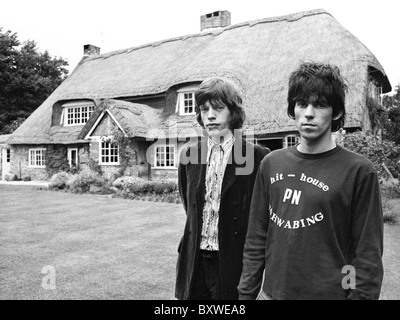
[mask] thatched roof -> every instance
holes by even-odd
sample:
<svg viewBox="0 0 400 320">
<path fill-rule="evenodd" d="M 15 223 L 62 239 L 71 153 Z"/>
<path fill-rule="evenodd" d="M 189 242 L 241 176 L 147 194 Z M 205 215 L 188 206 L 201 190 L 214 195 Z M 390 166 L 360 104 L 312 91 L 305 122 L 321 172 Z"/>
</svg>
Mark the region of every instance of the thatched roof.
<svg viewBox="0 0 400 320">
<path fill-rule="evenodd" d="M 286 113 L 287 84 L 290 73 L 303 61 L 307 60 L 332 63 L 339 66 L 351 89 L 347 99 L 347 127 L 362 127 L 368 71 L 371 67 L 379 71 L 384 93 L 391 90 L 390 84 L 381 65 L 376 58 L 359 40 L 343 27 L 326 11 L 320 9 L 278 17 L 262 19 L 238 24 L 215 30 L 179 37 L 118 51 L 83 58 L 73 72 L 12 136 L 10 143 L 57 142 L 50 134 L 49 121 L 53 104 L 59 100 L 80 99 L 86 98 L 93 99 L 120 98 L 164 93 L 174 85 L 201 80 L 212 75 L 226 76 L 236 81 L 244 91 L 244 105 L 247 116 L 245 129 L 253 128 L 256 134 L 295 130 L 294 123 L 288 120 Z M 167 122 L 175 121 L 184 129 L 193 127 L 193 118 L 181 117 L 173 114 Z M 69 137 L 70 141 L 78 140 L 79 132 L 70 132 Z M 169 126 L 165 119 L 161 126 Z"/>
<path fill-rule="evenodd" d="M 8 139 L 9 139 L 11 135 L 9 134 L 3 134 L 5 135 L 0 135 L 0 144 L 6 144 Z"/>
<path fill-rule="evenodd" d="M 149 128 L 159 127 L 161 122 L 161 118 L 160 114 L 163 110 L 158 110 L 142 104 L 128 102 L 120 100 L 106 99 L 99 103 L 94 113 L 81 131 L 78 137 L 80 139 L 84 139 L 87 134 L 93 129 L 98 120 L 101 120 L 100 117 L 104 116 L 104 112 L 108 110 L 116 121 L 121 126 L 123 131 L 129 138 L 140 137 L 148 137 Z"/>
</svg>

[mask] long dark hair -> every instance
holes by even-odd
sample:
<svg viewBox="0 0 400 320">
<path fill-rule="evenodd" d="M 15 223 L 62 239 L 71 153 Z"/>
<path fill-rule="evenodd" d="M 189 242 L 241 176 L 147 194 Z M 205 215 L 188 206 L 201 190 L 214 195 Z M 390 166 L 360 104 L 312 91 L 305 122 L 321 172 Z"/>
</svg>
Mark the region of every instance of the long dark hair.
<svg viewBox="0 0 400 320">
<path fill-rule="evenodd" d="M 287 100 L 288 104 L 287 113 L 290 118 L 294 119 L 294 108 L 297 101 L 308 101 L 310 96 L 316 96 L 320 102 L 332 107 L 333 113 L 333 118 L 342 113 L 341 117 L 336 120 L 332 120 L 332 132 L 336 132 L 343 127 L 345 120 L 345 96 L 348 89 L 345 79 L 341 76 L 339 68 L 333 65 L 320 63 L 306 62 L 300 65 L 298 69 L 291 73 L 289 80 L 289 87 Z"/>
</svg>

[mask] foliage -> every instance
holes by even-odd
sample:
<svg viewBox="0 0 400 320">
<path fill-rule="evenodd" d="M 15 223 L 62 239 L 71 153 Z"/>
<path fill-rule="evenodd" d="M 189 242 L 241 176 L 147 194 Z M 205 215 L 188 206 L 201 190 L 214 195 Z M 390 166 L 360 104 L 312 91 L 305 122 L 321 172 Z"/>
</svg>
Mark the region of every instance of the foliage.
<svg viewBox="0 0 400 320">
<path fill-rule="evenodd" d="M 68 172 L 62 171 L 53 175 L 50 180 L 49 187 L 51 188 L 60 189 L 64 189 L 67 185 L 68 180 L 72 177 L 71 176 Z"/>
<path fill-rule="evenodd" d="M 383 128 L 387 122 L 388 121 L 388 117 L 387 112 L 384 107 L 380 105 L 381 104 L 376 101 L 377 100 L 370 97 L 367 97 L 366 101 L 366 105 L 369 111 L 369 117 L 371 122 L 372 130 L 376 129 Z"/>
<path fill-rule="evenodd" d="M 12 133 L 20 123 L 30 115 L 65 79 L 68 74 L 68 70 L 64 67 L 68 66 L 68 62 L 61 58 L 52 58 L 46 50 L 44 53 L 39 52 L 37 47 L 35 41 L 29 40 L 21 44 L 18 39 L 18 35 L 9 30 L 4 33 L 0 26 L 0 134 Z"/>
<path fill-rule="evenodd" d="M 66 184 L 71 191 L 75 193 L 85 193 L 89 192 L 92 185 L 95 186 L 100 187 L 104 186 L 105 182 L 104 178 L 97 173 L 89 169 L 85 169 L 76 174 L 72 175 L 68 180 Z"/>
<path fill-rule="evenodd" d="M 26 118 L 21 117 L 17 117 L 17 119 L 13 120 L 9 123 L 5 125 L 2 131 L 7 133 L 11 133 L 15 131 L 26 119 Z M 1 115 L 0 113 L 0 117 L 1 119 Z"/>
<path fill-rule="evenodd" d="M 50 177 L 57 173 L 57 172 L 62 171 L 68 172 L 70 171 L 70 167 L 66 156 L 67 152 L 67 150 L 65 146 L 53 146 L 49 145 L 46 151 L 46 170 L 48 173 Z"/>
<path fill-rule="evenodd" d="M 175 203 L 180 203 L 180 198 L 177 183 L 170 181 L 154 181 L 138 180 L 136 181 L 127 181 L 120 184 L 114 184 L 120 187 L 119 195 L 125 198 L 132 199 L 138 199 L 150 201 L 157 201 Z"/>
<path fill-rule="evenodd" d="M 344 146 L 353 151 L 361 154 L 367 157 L 373 164 L 378 173 L 380 181 L 383 199 L 387 199 L 400 198 L 400 186 L 399 182 L 400 170 L 400 146 L 392 141 L 386 139 L 380 140 L 373 136 L 369 136 L 359 132 L 351 134 L 346 134 L 344 140 Z M 390 216 L 391 212 L 390 208 L 386 206 L 385 211 L 385 218 L 392 219 Z"/>
<path fill-rule="evenodd" d="M 391 174 L 395 178 L 399 178 L 400 172 L 400 146 L 391 141 L 386 139 L 380 140 L 373 136 L 369 136 L 361 132 L 350 133 L 346 134 L 344 140 L 344 146 L 350 150 L 366 156 L 374 165 L 380 178 L 389 179 Z"/>
<path fill-rule="evenodd" d="M 385 95 L 383 98 L 383 105 L 386 111 L 387 115 L 387 120 L 384 125 L 385 133 L 385 137 L 390 140 L 396 142 L 394 143 L 400 144 L 400 129 L 399 131 L 400 123 L 400 83 L 396 88 L 394 95 Z"/>
<path fill-rule="evenodd" d="M 119 153 L 119 164 L 120 168 L 115 175 L 113 181 L 121 176 L 122 176 L 128 166 L 130 166 L 132 161 L 134 157 L 130 153 L 129 144 L 129 140 L 121 130 L 116 126 L 114 126 L 110 135 L 101 137 L 103 141 L 111 143 L 115 143 L 118 145 Z"/>
<path fill-rule="evenodd" d="M 144 182 L 134 183 L 128 182 L 123 185 L 123 190 L 125 193 L 140 194 L 148 193 L 161 194 L 165 193 L 166 194 L 174 191 L 177 190 L 177 184 L 173 182 L 153 181 L 142 181 Z"/>
<path fill-rule="evenodd" d="M 90 170 L 100 175 L 102 175 L 103 174 L 101 166 L 99 165 L 99 161 L 91 158 L 89 158 L 88 161 L 88 166 Z"/>
<path fill-rule="evenodd" d="M 122 189 L 125 183 L 140 183 L 144 181 L 142 178 L 131 176 L 121 176 L 112 182 L 112 186 L 117 188 Z"/>
<path fill-rule="evenodd" d="M 20 181 L 23 179 L 19 177 L 18 178 L 17 174 L 15 174 L 12 179 L 14 181 Z"/>
</svg>

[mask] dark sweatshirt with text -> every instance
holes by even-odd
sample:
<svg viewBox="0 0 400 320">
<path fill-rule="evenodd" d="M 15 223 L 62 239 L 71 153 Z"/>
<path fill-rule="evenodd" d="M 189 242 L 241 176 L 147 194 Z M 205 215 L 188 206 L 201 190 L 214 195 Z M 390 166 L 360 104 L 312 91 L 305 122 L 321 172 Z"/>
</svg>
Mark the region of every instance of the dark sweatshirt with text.
<svg viewBox="0 0 400 320">
<path fill-rule="evenodd" d="M 254 188 L 243 260 L 243 271 L 238 289 L 240 299 L 255 299 L 260 291 L 262 281 L 262 290 L 274 299 L 379 299 L 383 275 L 382 257 L 383 249 L 383 218 L 379 184 L 376 172 L 371 162 L 363 156 L 338 146 L 332 150 L 318 154 L 302 154 L 295 147 L 273 151 L 263 159 L 259 169 Z"/>
</svg>

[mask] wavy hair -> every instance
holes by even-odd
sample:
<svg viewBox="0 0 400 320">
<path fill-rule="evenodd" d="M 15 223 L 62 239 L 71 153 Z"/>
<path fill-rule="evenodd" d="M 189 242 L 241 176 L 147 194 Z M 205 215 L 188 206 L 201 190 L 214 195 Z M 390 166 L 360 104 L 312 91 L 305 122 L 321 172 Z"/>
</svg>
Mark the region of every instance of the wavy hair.
<svg viewBox="0 0 400 320">
<path fill-rule="evenodd" d="M 201 113 L 199 107 L 203 105 L 208 101 L 213 107 L 219 104 L 223 104 L 227 106 L 230 112 L 231 116 L 229 123 L 230 130 L 238 129 L 242 128 L 246 117 L 245 112 L 242 107 L 242 97 L 239 88 L 235 83 L 228 79 L 219 77 L 213 77 L 204 80 L 196 91 L 195 93 L 196 115 L 197 122 L 204 128 L 204 124 L 201 118 Z"/>
<path fill-rule="evenodd" d="M 334 65 L 310 62 L 305 62 L 300 65 L 298 69 L 291 73 L 289 80 L 289 87 L 287 99 L 288 104 L 287 113 L 290 118 L 295 119 L 294 110 L 296 102 L 301 101 L 309 101 L 310 96 L 316 96 L 321 103 L 331 106 L 333 113 L 333 118 L 342 113 L 341 117 L 336 120 L 332 120 L 332 132 L 336 132 L 344 125 L 346 113 L 345 110 L 345 96 L 348 89 L 345 79 L 341 76 L 339 68 Z"/>
</svg>

